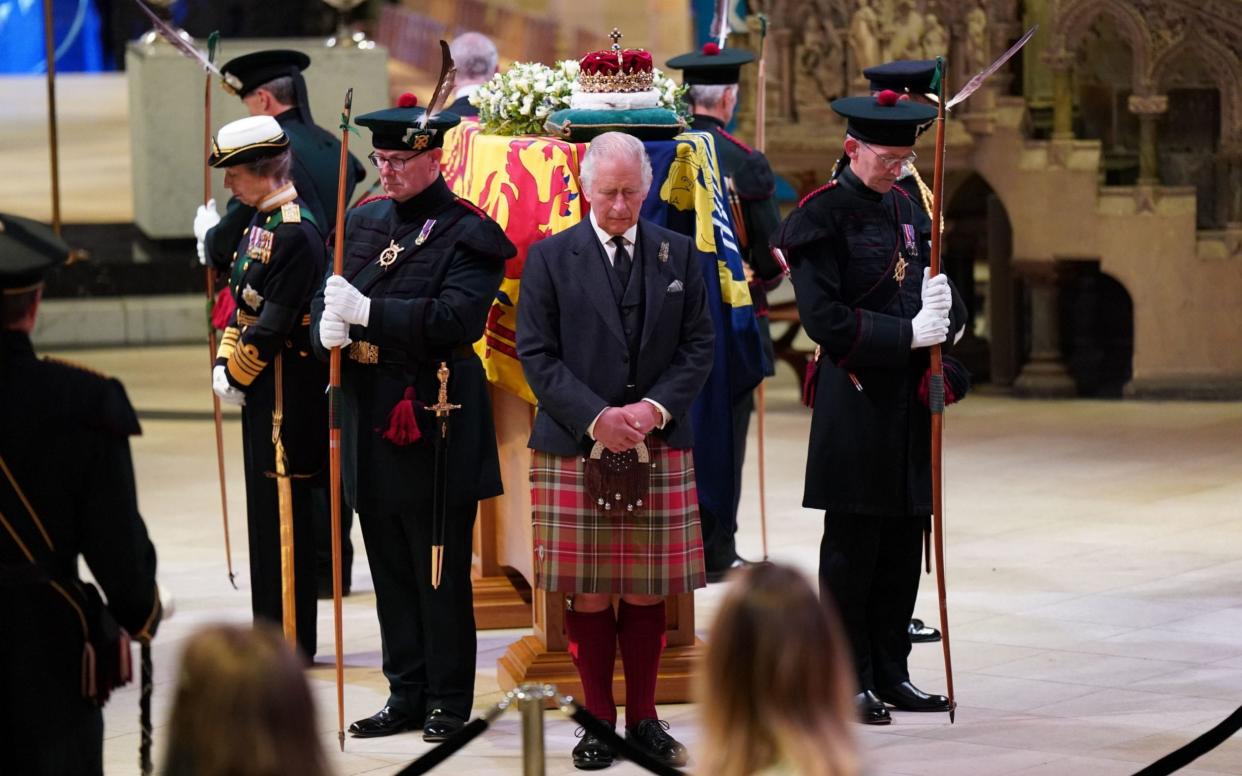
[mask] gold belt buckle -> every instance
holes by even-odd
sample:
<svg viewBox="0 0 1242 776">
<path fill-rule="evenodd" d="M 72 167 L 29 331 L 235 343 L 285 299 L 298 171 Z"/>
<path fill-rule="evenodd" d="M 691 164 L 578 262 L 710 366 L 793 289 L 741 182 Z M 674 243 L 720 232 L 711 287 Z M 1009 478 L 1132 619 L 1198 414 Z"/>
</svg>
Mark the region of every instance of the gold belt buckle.
<svg viewBox="0 0 1242 776">
<path fill-rule="evenodd" d="M 361 341 L 351 342 L 349 349 L 349 357 L 356 362 L 363 364 L 377 364 L 379 347 L 369 342 Z"/>
</svg>

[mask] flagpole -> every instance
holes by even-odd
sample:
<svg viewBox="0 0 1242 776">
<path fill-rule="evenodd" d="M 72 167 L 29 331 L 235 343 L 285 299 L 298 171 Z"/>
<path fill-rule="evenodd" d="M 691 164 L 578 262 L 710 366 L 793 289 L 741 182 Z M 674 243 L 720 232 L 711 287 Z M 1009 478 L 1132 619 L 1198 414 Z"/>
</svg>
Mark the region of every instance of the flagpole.
<svg viewBox="0 0 1242 776">
<path fill-rule="evenodd" d="M 761 534 L 763 561 L 769 560 L 767 520 L 766 483 L 766 451 L 765 447 L 766 429 L 766 376 L 760 380 L 756 394 L 759 493 Z M 760 153 L 765 152 L 766 140 L 766 47 L 767 17 L 759 13 L 760 46 L 757 67 L 755 146 Z"/>
<path fill-rule="evenodd" d="M 55 38 L 53 8 L 53 0 L 44 0 L 43 6 L 44 14 L 46 65 L 47 106 L 48 113 L 52 217 L 52 228 L 57 235 L 61 235 L 60 191 L 59 182 L 58 133 L 55 88 Z"/>
</svg>

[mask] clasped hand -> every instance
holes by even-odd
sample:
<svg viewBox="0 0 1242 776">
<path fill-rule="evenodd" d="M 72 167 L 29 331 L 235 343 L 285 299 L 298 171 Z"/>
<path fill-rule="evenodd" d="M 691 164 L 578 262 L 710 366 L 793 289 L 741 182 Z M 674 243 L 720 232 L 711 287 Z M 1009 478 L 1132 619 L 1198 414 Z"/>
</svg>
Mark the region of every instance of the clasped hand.
<svg viewBox="0 0 1242 776">
<path fill-rule="evenodd" d="M 603 444 L 609 450 L 615 453 L 623 452 L 634 448 L 659 424 L 660 416 L 659 410 L 650 402 L 641 401 L 630 404 L 606 409 L 595 423 L 594 432 L 595 439 Z"/>
</svg>

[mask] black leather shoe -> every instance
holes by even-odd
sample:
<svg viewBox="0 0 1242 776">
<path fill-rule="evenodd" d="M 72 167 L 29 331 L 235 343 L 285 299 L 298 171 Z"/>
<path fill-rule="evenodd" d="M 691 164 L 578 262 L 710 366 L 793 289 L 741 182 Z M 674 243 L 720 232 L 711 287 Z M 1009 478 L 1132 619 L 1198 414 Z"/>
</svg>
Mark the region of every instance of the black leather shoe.
<svg viewBox="0 0 1242 776">
<path fill-rule="evenodd" d="M 386 736 L 395 734 L 418 727 L 420 721 L 405 713 L 389 706 L 385 706 L 377 713 L 367 718 L 356 721 L 350 725 L 349 731 L 352 736 L 361 738 Z"/>
<path fill-rule="evenodd" d="M 877 690 L 875 694 L 879 699 L 901 711 L 930 712 L 946 712 L 950 710 L 948 698 L 942 695 L 930 695 L 923 692 L 906 680 L 899 685 L 883 690 Z"/>
<path fill-rule="evenodd" d="M 423 740 L 429 742 L 442 742 L 466 725 L 466 721 L 456 715 L 441 708 L 436 708 L 428 713 L 423 728 Z"/>
<path fill-rule="evenodd" d="M 861 723 L 872 725 L 886 725 L 892 722 L 891 716 L 884 704 L 873 691 L 868 690 L 858 693 L 855 697 L 856 707 Z"/>
<path fill-rule="evenodd" d="M 572 749 L 572 759 L 574 767 L 580 770 L 597 770 L 609 767 L 614 763 L 615 755 L 612 749 L 600 739 L 580 728 L 577 732 L 583 739 Z"/>
<path fill-rule="evenodd" d="M 654 718 L 641 720 L 633 729 L 627 725 L 625 739 L 629 742 L 651 754 L 667 765 L 675 767 L 685 766 L 688 761 L 688 753 L 685 747 L 666 732 L 669 726 L 667 722 Z"/>
<path fill-rule="evenodd" d="M 933 627 L 927 626 L 922 619 L 912 618 L 909 623 L 908 628 L 909 639 L 913 643 L 921 643 L 936 642 L 940 641 L 941 637 L 940 631 Z"/>
<path fill-rule="evenodd" d="M 735 555 L 732 560 L 726 564 L 719 566 L 709 563 L 706 573 L 707 583 L 717 583 L 723 581 L 731 571 L 748 566 L 749 562 Z"/>
</svg>

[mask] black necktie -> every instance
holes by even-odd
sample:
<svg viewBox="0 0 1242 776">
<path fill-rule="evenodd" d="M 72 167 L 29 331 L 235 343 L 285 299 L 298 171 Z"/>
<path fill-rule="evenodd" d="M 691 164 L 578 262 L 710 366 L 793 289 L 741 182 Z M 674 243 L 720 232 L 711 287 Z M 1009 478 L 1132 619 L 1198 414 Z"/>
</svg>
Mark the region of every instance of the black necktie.
<svg viewBox="0 0 1242 776">
<path fill-rule="evenodd" d="M 613 263 L 613 267 L 619 278 L 623 290 L 627 285 L 632 266 L 632 260 L 630 255 L 625 246 L 625 240 L 623 236 L 614 236 L 611 241 L 616 247 Z"/>
</svg>

